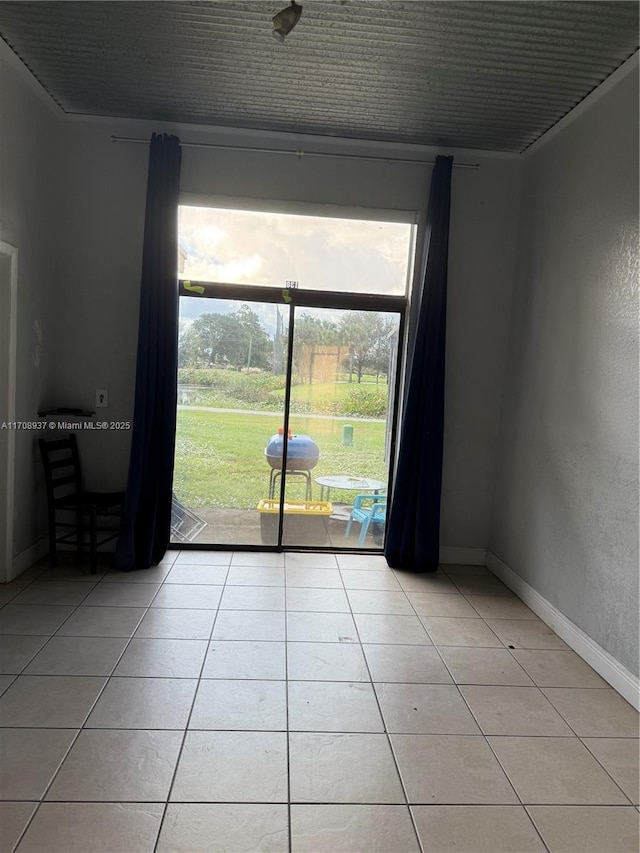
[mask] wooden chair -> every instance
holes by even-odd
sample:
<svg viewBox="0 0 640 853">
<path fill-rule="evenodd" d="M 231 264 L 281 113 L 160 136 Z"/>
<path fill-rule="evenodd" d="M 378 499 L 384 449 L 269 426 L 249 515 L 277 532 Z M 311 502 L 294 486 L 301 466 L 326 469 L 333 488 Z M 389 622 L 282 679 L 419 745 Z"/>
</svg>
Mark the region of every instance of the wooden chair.
<svg viewBox="0 0 640 853">
<path fill-rule="evenodd" d="M 377 494 L 358 494 L 355 498 L 345 533 L 345 538 L 349 537 L 354 520 L 362 525 L 357 542 L 357 547 L 363 547 L 366 536 L 370 526 L 373 523 L 379 523 L 384 524 L 386 521 L 386 515 L 387 495 Z"/>
<path fill-rule="evenodd" d="M 38 442 L 44 468 L 48 507 L 49 541 L 49 563 L 53 568 L 57 563 L 57 544 L 74 544 L 79 552 L 83 552 L 86 529 L 89 534 L 90 569 L 92 574 L 97 571 L 97 548 L 118 537 L 118 529 L 113 526 L 103 526 L 103 519 L 113 519 L 121 516 L 125 492 L 93 492 L 84 490 L 76 436 L 71 434 L 66 438 L 46 441 L 41 438 Z M 58 536 L 58 528 L 69 531 Z M 75 520 L 69 521 L 69 514 L 74 514 Z"/>
</svg>

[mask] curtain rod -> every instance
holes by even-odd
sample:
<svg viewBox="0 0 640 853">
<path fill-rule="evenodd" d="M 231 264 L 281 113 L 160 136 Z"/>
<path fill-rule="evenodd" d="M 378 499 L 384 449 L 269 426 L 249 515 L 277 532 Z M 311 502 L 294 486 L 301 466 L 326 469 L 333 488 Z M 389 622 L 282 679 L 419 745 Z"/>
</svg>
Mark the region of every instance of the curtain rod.
<svg viewBox="0 0 640 853">
<path fill-rule="evenodd" d="M 408 158 L 383 157 L 370 155 L 330 153 L 288 149 L 257 147 L 233 145 L 226 145 L 211 143 L 181 142 L 181 147 L 192 148 L 205 148 L 235 151 L 243 151 L 287 155 L 294 155 L 301 159 L 305 157 L 352 159 L 383 162 L 400 163 L 408 163 L 420 165 L 434 165 L 436 160 L 424 160 Z M 111 142 L 117 142 L 139 144 L 149 144 L 150 139 L 120 137 L 112 135 Z M 480 163 L 458 163 L 454 162 L 452 167 L 476 170 L 480 168 Z"/>
</svg>

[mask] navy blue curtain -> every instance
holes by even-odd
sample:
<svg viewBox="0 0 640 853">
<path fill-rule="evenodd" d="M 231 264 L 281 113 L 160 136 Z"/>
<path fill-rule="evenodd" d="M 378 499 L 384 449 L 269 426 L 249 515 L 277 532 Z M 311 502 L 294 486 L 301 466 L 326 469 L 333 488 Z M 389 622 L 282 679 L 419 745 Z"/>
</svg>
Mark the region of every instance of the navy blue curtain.
<svg viewBox="0 0 640 853">
<path fill-rule="evenodd" d="M 396 568 L 435 572 L 439 561 L 439 536 L 443 449 L 446 307 L 452 157 L 438 156 L 433 170 L 426 222 L 423 264 L 424 277 L 421 290 L 416 296 L 418 303 L 417 325 L 408 359 L 409 379 L 403 409 L 396 473 L 386 532 L 385 556 L 389 565 Z"/>
<path fill-rule="evenodd" d="M 142 268 L 135 401 L 128 480 L 121 530 L 115 557 L 115 567 L 124 570 L 147 568 L 161 561 L 169 543 L 176 418 L 178 299 L 178 213 L 181 155 L 180 140 L 174 136 L 153 134 L 150 145 Z"/>
</svg>

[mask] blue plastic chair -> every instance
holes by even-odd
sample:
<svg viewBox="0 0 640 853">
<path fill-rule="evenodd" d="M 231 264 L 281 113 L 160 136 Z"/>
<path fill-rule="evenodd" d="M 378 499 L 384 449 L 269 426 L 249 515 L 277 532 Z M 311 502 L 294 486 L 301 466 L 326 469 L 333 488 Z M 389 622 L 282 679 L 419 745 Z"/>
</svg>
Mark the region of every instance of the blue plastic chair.
<svg viewBox="0 0 640 853">
<path fill-rule="evenodd" d="M 355 499 L 345 533 L 345 538 L 349 537 L 354 520 L 362 525 L 357 543 L 357 547 L 362 547 L 364 543 L 367 533 L 372 522 L 384 524 L 386 521 L 386 508 L 387 496 L 378 494 L 358 494 Z"/>
</svg>

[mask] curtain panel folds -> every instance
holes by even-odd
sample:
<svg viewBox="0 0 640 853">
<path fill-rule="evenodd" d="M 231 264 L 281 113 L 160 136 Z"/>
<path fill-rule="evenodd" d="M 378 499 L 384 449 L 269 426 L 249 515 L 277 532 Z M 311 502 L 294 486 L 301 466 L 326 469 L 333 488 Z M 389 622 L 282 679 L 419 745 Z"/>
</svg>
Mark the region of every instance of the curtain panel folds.
<svg viewBox="0 0 640 853">
<path fill-rule="evenodd" d="M 176 136 L 153 134 L 150 144 L 142 266 L 135 402 L 128 479 L 121 531 L 114 561 L 117 569 L 126 570 L 148 568 L 161 560 L 169 544 L 176 421 L 178 301 L 178 212 L 181 154 L 180 141 Z"/>
<path fill-rule="evenodd" d="M 423 262 L 424 277 L 420 291 L 415 295 L 419 305 L 416 331 L 408 358 L 409 380 L 404 401 L 395 479 L 388 518 L 384 556 L 391 567 L 419 571 L 436 571 L 439 560 L 439 538 L 444 426 L 444 390 L 448 252 L 452 165 L 453 157 L 437 156 L 432 175 L 426 222 Z"/>
</svg>

